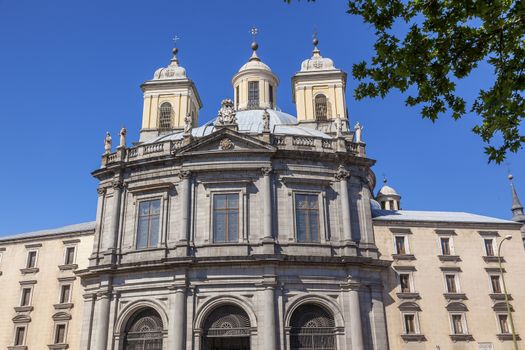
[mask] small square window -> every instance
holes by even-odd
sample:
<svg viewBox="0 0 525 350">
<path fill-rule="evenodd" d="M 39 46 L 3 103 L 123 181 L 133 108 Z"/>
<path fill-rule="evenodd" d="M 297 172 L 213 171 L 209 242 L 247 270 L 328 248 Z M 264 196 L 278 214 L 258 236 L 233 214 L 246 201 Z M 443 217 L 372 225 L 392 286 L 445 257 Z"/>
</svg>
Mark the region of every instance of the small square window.
<svg viewBox="0 0 525 350">
<path fill-rule="evenodd" d="M 403 255 L 407 254 L 408 253 L 407 244 L 407 238 L 404 236 L 395 236 L 395 250 L 396 254 Z"/>
<path fill-rule="evenodd" d="M 410 293 L 411 291 L 410 278 L 410 274 L 406 273 L 401 273 L 400 275 L 399 273 L 400 286 L 401 292 L 404 293 Z"/>
<path fill-rule="evenodd" d="M 451 317 L 453 334 L 466 334 L 466 327 L 463 314 L 452 314 Z"/>
<path fill-rule="evenodd" d="M 498 314 L 498 320 L 501 334 L 507 334 L 511 333 L 510 330 L 510 328 L 508 322 L 508 315 L 506 314 Z"/>
<path fill-rule="evenodd" d="M 295 196 L 295 206 L 296 232 L 298 242 L 319 242 L 320 238 L 319 205 L 319 196 L 316 194 L 303 194 L 297 193 Z"/>
<path fill-rule="evenodd" d="M 65 343 L 66 329 L 66 325 L 64 324 L 57 324 L 55 327 L 54 344 L 63 344 Z"/>
<path fill-rule="evenodd" d="M 69 265 L 74 264 L 75 260 L 75 247 L 73 246 L 69 246 L 65 248 L 65 252 L 64 263 L 65 265 Z"/>
<path fill-rule="evenodd" d="M 218 243 L 225 242 L 237 242 L 239 237 L 239 193 L 232 193 L 228 194 L 213 194 L 213 241 Z"/>
<path fill-rule="evenodd" d="M 484 244 L 485 252 L 486 256 L 495 256 L 494 249 L 494 239 L 490 238 L 488 239 L 484 239 Z"/>
<path fill-rule="evenodd" d="M 36 267 L 37 257 L 37 251 L 35 250 L 31 250 L 33 251 L 28 251 L 26 267 L 29 268 L 34 268 Z"/>
<path fill-rule="evenodd" d="M 403 315 L 404 321 L 404 330 L 405 334 L 418 334 L 418 331 L 416 321 L 416 315 L 414 314 L 408 314 L 408 313 Z"/>
<path fill-rule="evenodd" d="M 16 327 L 15 331 L 14 344 L 16 346 L 23 346 L 25 343 L 25 339 L 26 327 L 24 326 L 18 326 L 20 327 Z"/>
<path fill-rule="evenodd" d="M 459 291 L 457 280 L 457 275 L 455 274 L 445 274 L 445 279 L 447 292 L 450 293 L 458 293 Z"/>
<path fill-rule="evenodd" d="M 139 249 L 154 247 L 158 246 L 158 241 L 160 225 L 160 206 L 161 208 L 160 198 L 155 200 L 141 201 L 139 204 L 138 214 L 137 237 L 136 245 L 138 250 Z"/>
<path fill-rule="evenodd" d="M 69 303 L 70 301 L 71 289 L 71 285 L 69 284 L 65 284 L 61 286 L 60 293 L 59 303 Z"/>
<path fill-rule="evenodd" d="M 21 297 L 20 306 L 30 306 L 31 302 L 31 298 L 32 288 L 23 288 L 22 290 Z"/>
<path fill-rule="evenodd" d="M 500 276 L 498 275 L 491 275 L 490 278 L 492 290 L 492 293 L 502 293 L 501 283 Z"/>
</svg>

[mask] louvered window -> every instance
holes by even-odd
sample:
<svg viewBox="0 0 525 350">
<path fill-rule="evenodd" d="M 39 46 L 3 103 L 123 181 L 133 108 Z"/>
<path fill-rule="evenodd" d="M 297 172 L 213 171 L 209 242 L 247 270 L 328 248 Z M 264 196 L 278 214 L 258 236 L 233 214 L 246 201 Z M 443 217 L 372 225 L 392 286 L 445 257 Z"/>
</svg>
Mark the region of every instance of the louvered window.
<svg viewBox="0 0 525 350">
<path fill-rule="evenodd" d="M 318 94 L 315 98 L 315 111 L 316 119 L 322 121 L 326 120 L 327 118 L 327 101 L 326 96 L 322 94 Z"/>
<path fill-rule="evenodd" d="M 172 128 L 172 107 L 170 103 L 166 102 L 165 102 L 161 104 L 159 111 L 159 129 L 162 130 L 168 130 Z"/>
</svg>

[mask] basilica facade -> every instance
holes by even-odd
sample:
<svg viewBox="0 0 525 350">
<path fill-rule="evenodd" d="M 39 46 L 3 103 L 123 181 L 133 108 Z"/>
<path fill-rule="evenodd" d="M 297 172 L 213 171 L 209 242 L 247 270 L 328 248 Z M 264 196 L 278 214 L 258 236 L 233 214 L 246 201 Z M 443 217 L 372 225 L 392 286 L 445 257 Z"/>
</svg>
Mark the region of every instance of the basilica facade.
<svg viewBox="0 0 525 350">
<path fill-rule="evenodd" d="M 524 226 L 523 208 L 513 187 L 513 221 L 464 213 L 401 211 L 401 196 L 385 183 L 374 197 L 376 179 L 372 169 L 375 161 L 367 155 L 359 124 L 349 125 L 345 94 L 347 74 L 320 53 L 316 39 L 312 53 L 292 78 L 293 99 L 297 109 L 295 117 L 277 108 L 279 79 L 258 56 L 258 44 L 252 43 L 252 55 L 232 78 L 233 98 L 221 101 L 216 118 L 199 126 L 200 97 L 196 86 L 178 60 L 176 48 L 169 64 L 155 72 L 142 86 L 144 102 L 140 139 L 129 147 L 124 128 L 114 142 L 107 134 L 101 165 L 92 175 L 99 181 L 96 221 L 67 229 L 0 239 L 0 252 L 13 257 L 28 254 L 21 267 L 0 265 L 0 270 L 9 270 L 0 280 L 17 286 L 7 294 L 14 296 L 0 307 L 10 318 L 0 323 L 0 345 L 13 350 L 33 349 L 130 350 L 138 349 L 237 350 L 483 349 L 512 349 L 514 342 L 522 344 L 518 333 L 525 333 L 525 290 L 519 285 L 525 278 Z M 52 255 L 56 249 L 65 249 L 63 260 L 38 267 L 37 255 Z M 60 303 L 47 308 L 45 295 L 52 295 L 55 287 Z M 22 290 L 31 286 L 29 297 L 18 299 L 18 283 Z M 501 245 L 504 240 L 504 269 L 498 264 Z M 46 282 L 47 290 L 35 305 L 36 297 Z M 66 283 L 71 285 L 66 299 L 60 297 Z M 74 246 L 76 255 L 66 248 Z"/>
</svg>

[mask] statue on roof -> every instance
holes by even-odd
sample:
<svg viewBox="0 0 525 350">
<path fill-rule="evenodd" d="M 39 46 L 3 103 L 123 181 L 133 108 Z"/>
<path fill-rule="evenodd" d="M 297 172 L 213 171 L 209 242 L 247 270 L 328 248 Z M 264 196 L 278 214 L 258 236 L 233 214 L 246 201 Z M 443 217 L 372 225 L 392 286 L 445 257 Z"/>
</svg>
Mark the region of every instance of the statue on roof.
<svg viewBox="0 0 525 350">
<path fill-rule="evenodd" d="M 120 136 L 120 141 L 119 148 L 125 148 L 126 146 L 126 139 L 127 129 L 123 127 L 123 129 L 122 127 L 119 134 Z"/>
<path fill-rule="evenodd" d="M 354 127 L 355 131 L 355 142 L 358 143 L 362 143 L 362 130 L 364 129 L 358 121 Z"/>
<path fill-rule="evenodd" d="M 109 132 L 106 132 L 106 135 L 104 141 L 104 146 L 105 152 L 103 153 L 107 154 L 111 153 L 112 145 L 112 139 Z"/>
<path fill-rule="evenodd" d="M 184 134 L 187 135 L 191 134 L 192 126 L 192 116 L 191 118 L 190 114 L 186 114 L 185 118 L 184 119 Z"/>
</svg>

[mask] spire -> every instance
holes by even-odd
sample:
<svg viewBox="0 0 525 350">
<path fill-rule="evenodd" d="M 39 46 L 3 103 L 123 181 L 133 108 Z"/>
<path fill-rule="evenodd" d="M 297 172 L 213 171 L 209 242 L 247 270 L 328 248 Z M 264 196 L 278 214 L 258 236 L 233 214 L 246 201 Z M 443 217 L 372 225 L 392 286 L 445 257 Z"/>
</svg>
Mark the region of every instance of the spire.
<svg viewBox="0 0 525 350">
<path fill-rule="evenodd" d="M 523 211 L 523 207 L 520 201 L 513 183 L 513 175 L 509 173 L 508 178 L 510 182 L 512 197 L 512 205 L 511 210 L 513 214 L 512 219 L 512 220 L 517 222 L 524 223 L 525 225 L 525 215 Z"/>
</svg>

